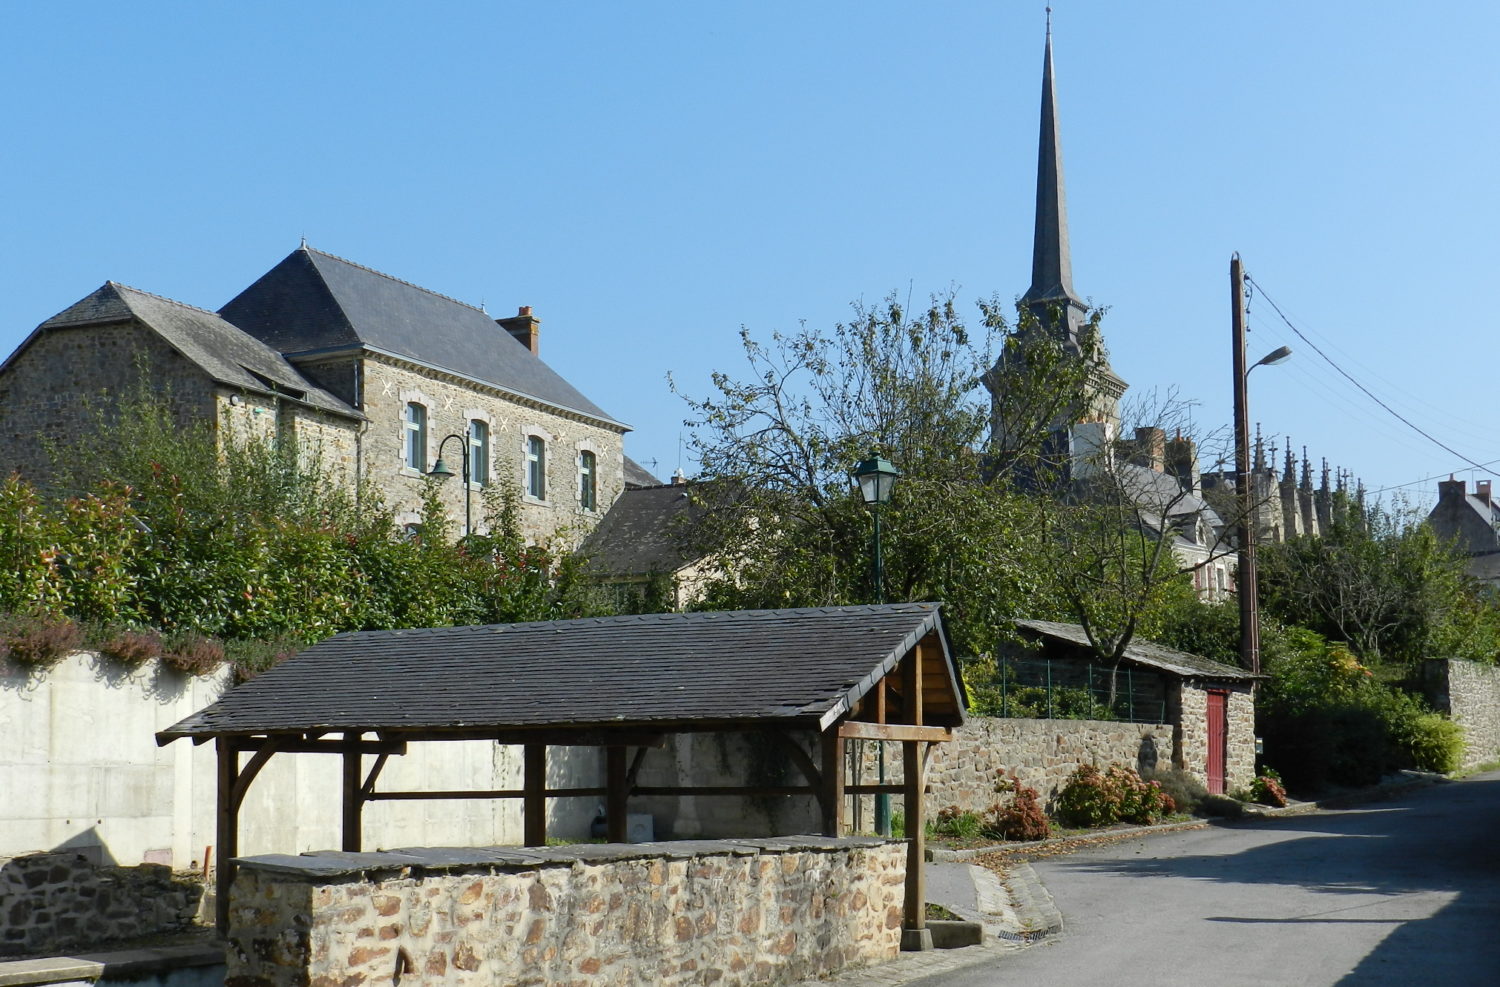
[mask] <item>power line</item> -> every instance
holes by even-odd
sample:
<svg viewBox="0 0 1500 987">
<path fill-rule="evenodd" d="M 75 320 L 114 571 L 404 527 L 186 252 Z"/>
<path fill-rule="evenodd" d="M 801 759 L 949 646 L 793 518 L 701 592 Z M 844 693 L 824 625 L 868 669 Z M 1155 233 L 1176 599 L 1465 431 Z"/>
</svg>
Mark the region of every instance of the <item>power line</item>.
<svg viewBox="0 0 1500 987">
<path fill-rule="evenodd" d="M 1247 272 L 1245 278 L 1273 308 L 1285 324 L 1305 343 L 1309 346 L 1336 371 L 1383 409 L 1413 430 L 1437 446 L 1462 460 L 1475 469 L 1484 470 L 1489 467 L 1480 464 L 1437 439 L 1391 407 L 1348 373 L 1290 321 L 1277 304 L 1259 284 L 1253 280 Z"/>
</svg>

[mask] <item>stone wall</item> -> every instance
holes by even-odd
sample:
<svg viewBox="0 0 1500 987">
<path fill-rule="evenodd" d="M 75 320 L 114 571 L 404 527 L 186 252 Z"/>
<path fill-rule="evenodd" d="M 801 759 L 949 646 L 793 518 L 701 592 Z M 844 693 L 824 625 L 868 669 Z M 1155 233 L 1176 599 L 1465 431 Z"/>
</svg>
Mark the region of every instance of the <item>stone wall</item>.
<svg viewBox="0 0 1500 987">
<path fill-rule="evenodd" d="M 1201 683 L 1185 681 L 1178 687 L 1175 705 L 1177 765 L 1206 786 L 1208 761 L 1207 705 L 1209 689 L 1221 689 L 1227 692 L 1226 714 L 1228 733 L 1226 749 L 1226 790 L 1231 791 L 1247 787 L 1254 779 L 1256 770 L 1254 692 L 1249 683 Z"/>
<path fill-rule="evenodd" d="M 413 850 L 388 853 L 243 858 L 231 895 L 227 984 L 236 987 L 400 982 L 404 985 L 617 985 L 738 984 L 790 982 L 893 958 L 899 950 L 905 870 L 903 845 L 868 839 L 794 838 L 639 846 L 593 845 L 551 850 Z"/>
<path fill-rule="evenodd" d="M 1079 764 L 1109 765 L 1116 762 L 1135 768 L 1172 765 L 1175 751 L 1171 726 L 1103 721 L 971 717 L 956 733 L 953 741 L 937 745 L 928 766 L 929 792 L 926 805 L 929 816 L 950 805 L 981 814 L 997 801 L 994 786 L 1000 772 L 1014 772 L 1023 784 L 1035 788 L 1047 806 Z M 887 753 L 887 777 L 900 777 L 900 755 Z M 872 780 L 874 771 L 866 766 L 864 776 Z M 895 810 L 900 810 L 900 798 L 895 799 Z"/>
<path fill-rule="evenodd" d="M 147 863 L 136 867 L 100 866 L 76 852 L 49 852 L 0 859 L 0 956 L 97 946 L 112 940 L 184 929 L 193 923 L 203 888 L 196 880 L 174 878 L 169 867 Z"/>
<path fill-rule="evenodd" d="M 1429 660 L 1424 668 L 1427 697 L 1435 709 L 1446 713 L 1463 728 L 1465 748 L 1461 768 L 1470 768 L 1500 759 L 1500 668 L 1477 663 L 1454 660 Z"/>
</svg>

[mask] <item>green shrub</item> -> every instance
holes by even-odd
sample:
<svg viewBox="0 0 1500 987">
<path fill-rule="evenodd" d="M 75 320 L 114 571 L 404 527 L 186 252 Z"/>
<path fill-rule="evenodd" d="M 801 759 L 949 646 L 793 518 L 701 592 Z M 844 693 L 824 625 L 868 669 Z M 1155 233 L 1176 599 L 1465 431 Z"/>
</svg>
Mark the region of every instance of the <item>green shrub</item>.
<svg viewBox="0 0 1500 987">
<path fill-rule="evenodd" d="M 933 821 L 933 834 L 963 840 L 973 840 L 981 834 L 982 822 L 979 816 L 972 812 L 960 810 L 958 806 L 949 806 L 940 810 Z"/>
<path fill-rule="evenodd" d="M 1463 727 L 1438 713 L 1422 713 L 1407 725 L 1402 739 L 1412 754 L 1415 767 L 1445 774 L 1457 771 L 1461 764 L 1465 748 Z"/>
<path fill-rule="evenodd" d="M 1150 824 L 1177 810 L 1175 802 L 1156 781 L 1144 781 L 1133 769 L 1114 763 L 1102 774 L 1095 765 L 1081 765 L 1072 774 L 1057 798 L 1058 814 L 1066 824 L 1091 828 L 1111 825 L 1121 821 Z"/>
<path fill-rule="evenodd" d="M 1278 773 L 1270 769 L 1266 769 L 1253 780 L 1248 791 L 1248 801 L 1275 807 L 1285 807 L 1288 803 L 1287 795 Z"/>
</svg>

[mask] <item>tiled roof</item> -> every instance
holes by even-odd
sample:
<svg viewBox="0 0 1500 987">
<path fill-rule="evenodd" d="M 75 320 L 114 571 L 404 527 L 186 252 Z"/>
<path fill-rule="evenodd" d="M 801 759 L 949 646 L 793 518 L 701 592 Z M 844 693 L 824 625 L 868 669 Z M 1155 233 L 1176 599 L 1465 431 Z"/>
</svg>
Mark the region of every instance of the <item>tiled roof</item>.
<svg viewBox="0 0 1500 987">
<path fill-rule="evenodd" d="M 1124 661 L 1161 670 L 1184 677 L 1237 681 L 1250 681 L 1265 677 L 1237 667 L 1171 648 L 1137 637 L 1127 646 Z M 1084 648 L 1090 647 L 1086 633 L 1080 625 L 1036 620 L 1019 620 L 1015 623 L 1023 630 L 1039 636 L 1051 638 Z"/>
<path fill-rule="evenodd" d="M 700 556 L 693 544 L 693 523 L 701 514 L 701 508 L 693 502 L 690 486 L 686 484 L 669 484 L 640 488 L 627 488 L 580 546 L 580 553 L 587 558 L 592 569 L 607 575 L 637 575 L 670 574 Z"/>
<path fill-rule="evenodd" d="M 300 355 L 359 346 L 368 348 L 485 383 L 514 394 L 619 427 L 626 427 L 596 406 L 480 309 L 310 247 L 300 247 L 219 311 L 223 317 L 294 360 Z"/>
<path fill-rule="evenodd" d="M 453 628 L 344 633 L 317 644 L 157 735 L 162 744 L 178 737 L 331 730 L 441 731 L 542 727 L 654 727 L 772 723 L 826 726 L 846 711 L 926 635 L 937 636 L 950 677 L 958 679 L 942 634 L 937 603 L 827 608 L 668 614 Z"/>
<path fill-rule="evenodd" d="M 211 312 L 111 281 L 38 327 L 37 333 L 78 326 L 135 320 L 149 328 L 218 383 L 258 393 L 278 393 L 314 407 L 352 417 L 364 417 L 346 403 L 305 379 L 280 353 Z"/>
</svg>

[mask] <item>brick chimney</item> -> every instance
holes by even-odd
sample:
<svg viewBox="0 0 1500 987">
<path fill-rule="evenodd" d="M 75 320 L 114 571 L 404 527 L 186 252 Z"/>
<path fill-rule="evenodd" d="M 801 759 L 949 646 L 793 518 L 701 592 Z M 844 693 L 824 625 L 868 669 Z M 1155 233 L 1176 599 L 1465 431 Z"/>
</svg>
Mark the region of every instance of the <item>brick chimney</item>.
<svg viewBox="0 0 1500 987">
<path fill-rule="evenodd" d="M 496 322 L 518 342 L 527 347 L 533 355 L 539 355 L 539 330 L 540 320 L 533 316 L 531 306 L 521 306 L 516 317 L 497 319 Z"/>
<path fill-rule="evenodd" d="M 1475 486 L 1475 496 L 1487 507 L 1491 506 L 1492 502 L 1491 497 L 1491 481 L 1487 479 L 1485 480 L 1477 480 Z"/>
<path fill-rule="evenodd" d="M 1438 485 L 1440 503 L 1455 499 L 1462 500 L 1466 495 L 1466 481 L 1456 480 L 1451 473 L 1448 481 L 1440 481 Z"/>
<path fill-rule="evenodd" d="M 1195 495 L 1201 495 L 1202 486 L 1195 442 L 1178 435 L 1166 443 L 1165 472 L 1177 478 L 1184 490 Z"/>
<path fill-rule="evenodd" d="M 1149 468 L 1157 472 L 1163 472 L 1166 447 L 1166 437 L 1164 429 L 1153 427 L 1140 427 L 1135 430 L 1134 454 L 1130 457 L 1133 464 Z"/>
</svg>

